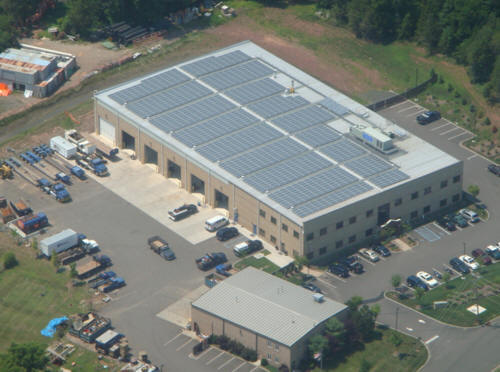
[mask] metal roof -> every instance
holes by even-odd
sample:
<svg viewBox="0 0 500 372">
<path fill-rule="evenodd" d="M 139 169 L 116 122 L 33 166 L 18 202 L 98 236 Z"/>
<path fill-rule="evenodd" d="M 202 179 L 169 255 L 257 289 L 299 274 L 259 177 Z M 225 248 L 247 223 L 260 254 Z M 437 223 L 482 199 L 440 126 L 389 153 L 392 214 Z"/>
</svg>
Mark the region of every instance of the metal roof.
<svg viewBox="0 0 500 372">
<path fill-rule="evenodd" d="M 110 109 L 118 111 L 123 118 L 140 127 L 142 131 L 164 143 L 197 165 L 223 180 L 234 184 L 295 222 L 300 224 L 322 211 L 331 211 L 343 202 L 359 200 L 458 162 L 458 160 L 416 137 L 407 133 L 377 114 L 285 62 L 251 42 L 244 42 L 98 93 L 95 98 Z M 353 125 L 377 128 L 396 134 L 395 146 L 403 150 L 389 157 L 353 138 L 348 131 Z M 318 173 L 328 176 L 341 176 L 342 182 L 322 176 L 318 177 Z M 305 194 L 297 199 L 294 193 L 299 189 Z M 317 167 L 311 159 L 322 159 Z M 306 187 L 317 180 L 322 183 Z"/>
<path fill-rule="evenodd" d="M 314 301 L 312 292 L 301 287 L 252 267 L 248 267 L 218 284 L 191 304 L 192 306 L 228 321 L 286 346 L 291 346 L 321 323 L 345 310 L 348 306 L 325 297 L 322 303 Z"/>
<path fill-rule="evenodd" d="M 54 243 L 67 238 L 76 234 L 75 230 L 70 229 L 66 229 L 56 234 L 44 239 L 40 242 L 41 246 L 49 246 Z"/>
</svg>

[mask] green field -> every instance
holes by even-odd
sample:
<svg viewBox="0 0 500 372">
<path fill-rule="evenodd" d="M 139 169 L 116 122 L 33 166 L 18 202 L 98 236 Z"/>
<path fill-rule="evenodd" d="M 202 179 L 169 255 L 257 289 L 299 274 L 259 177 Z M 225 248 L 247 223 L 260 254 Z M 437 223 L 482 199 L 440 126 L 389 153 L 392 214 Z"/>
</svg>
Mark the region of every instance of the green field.
<svg viewBox="0 0 500 372">
<path fill-rule="evenodd" d="M 237 270 L 241 270 L 248 266 L 251 266 L 262 270 L 268 273 L 273 273 L 277 271 L 279 267 L 267 259 L 268 258 L 263 257 L 259 259 L 255 258 L 253 254 L 252 256 L 248 256 L 237 262 L 234 266 Z M 261 252 L 266 255 L 270 253 L 266 251 Z"/>
<path fill-rule="evenodd" d="M 420 300 L 414 298 L 404 299 L 400 299 L 397 293 L 391 292 L 387 295 L 391 298 L 426 314 L 440 321 L 451 324 L 461 326 L 473 326 L 484 323 L 500 315 L 500 262 L 487 267 L 483 265 L 479 270 L 479 279 L 470 274 L 451 280 L 447 285 L 443 284 L 436 288 L 426 292 Z M 472 313 L 466 310 L 466 308 L 476 303 L 487 309 L 484 313 L 477 317 Z M 433 309 L 432 305 L 434 301 L 448 301 L 449 305 L 445 308 L 439 309 Z M 479 299 L 476 302 L 476 287 Z"/>
</svg>

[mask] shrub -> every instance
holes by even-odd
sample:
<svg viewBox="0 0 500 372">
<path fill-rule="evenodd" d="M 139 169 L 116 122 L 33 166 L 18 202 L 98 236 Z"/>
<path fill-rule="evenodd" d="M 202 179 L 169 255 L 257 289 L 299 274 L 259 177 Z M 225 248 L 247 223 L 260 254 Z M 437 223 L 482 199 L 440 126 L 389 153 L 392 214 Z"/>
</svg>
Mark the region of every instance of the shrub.
<svg viewBox="0 0 500 372">
<path fill-rule="evenodd" d="M 370 362 L 369 362 L 365 359 L 363 359 L 360 364 L 359 372 L 366 372 L 370 371 L 370 370 L 372 366 Z"/>
<path fill-rule="evenodd" d="M 498 128 L 495 126 L 493 126 L 492 129 L 492 133 L 497 133 L 498 132 Z"/>
<path fill-rule="evenodd" d="M 213 334 L 209 336 L 207 340 L 208 344 L 217 344 L 218 338 L 216 335 Z"/>
<path fill-rule="evenodd" d="M 488 118 L 490 117 L 486 117 L 484 121 L 484 125 L 486 126 L 489 126 L 491 123 L 490 119 Z"/>
<path fill-rule="evenodd" d="M 472 113 L 476 112 L 476 108 L 475 105 L 471 104 L 469 108 L 470 112 Z"/>
<path fill-rule="evenodd" d="M 253 362 L 257 360 L 257 352 L 254 350 L 248 348 L 244 348 L 242 353 L 241 356 L 244 359 Z"/>
<path fill-rule="evenodd" d="M 77 270 L 76 269 L 76 263 L 71 263 L 70 266 L 70 276 L 71 278 L 75 278 L 78 274 Z"/>
<path fill-rule="evenodd" d="M 453 87 L 449 82 L 447 88 L 448 92 L 454 91 L 453 90 L 454 88 Z"/>
<path fill-rule="evenodd" d="M 403 340 L 399 333 L 391 333 L 390 340 L 391 343 L 396 347 L 400 346 Z"/>
<path fill-rule="evenodd" d="M 7 252 L 4 256 L 4 269 L 7 270 L 12 268 L 18 265 L 18 262 L 16 257 L 14 253 L 10 252 Z"/>
<path fill-rule="evenodd" d="M 268 362 L 266 358 L 262 358 L 261 361 L 261 365 L 263 366 L 267 366 L 268 364 Z"/>
<path fill-rule="evenodd" d="M 228 350 L 229 346 L 230 339 L 226 336 L 225 335 L 221 335 L 217 337 L 217 342 L 221 349 L 226 350 Z"/>
<path fill-rule="evenodd" d="M 462 105 L 466 105 L 467 104 L 467 100 L 464 98 L 462 98 L 462 102 L 461 100 Z"/>
</svg>

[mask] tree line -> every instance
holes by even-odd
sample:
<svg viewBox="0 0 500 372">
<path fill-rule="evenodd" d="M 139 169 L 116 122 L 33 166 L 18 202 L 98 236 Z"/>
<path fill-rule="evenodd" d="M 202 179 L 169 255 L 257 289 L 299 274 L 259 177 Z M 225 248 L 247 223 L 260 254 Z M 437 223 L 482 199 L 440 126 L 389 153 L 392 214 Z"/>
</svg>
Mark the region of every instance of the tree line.
<svg viewBox="0 0 500 372">
<path fill-rule="evenodd" d="M 330 10 L 336 24 L 350 28 L 357 37 L 379 43 L 390 43 L 397 40 L 408 41 L 415 41 L 426 47 L 430 54 L 442 53 L 455 59 L 459 63 L 467 66 L 472 83 L 484 84 L 484 95 L 493 102 L 500 102 L 500 2 L 496 0 L 470 0 L 466 1 L 448 0 L 319 0 L 317 4 L 318 8 Z"/>
</svg>

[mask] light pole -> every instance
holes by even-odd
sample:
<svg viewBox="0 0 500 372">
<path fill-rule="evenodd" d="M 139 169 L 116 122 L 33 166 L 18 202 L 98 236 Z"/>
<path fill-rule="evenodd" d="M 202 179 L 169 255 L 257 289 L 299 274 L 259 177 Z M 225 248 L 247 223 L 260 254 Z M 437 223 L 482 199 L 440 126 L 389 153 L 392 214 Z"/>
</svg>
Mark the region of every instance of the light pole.
<svg viewBox="0 0 500 372">
<path fill-rule="evenodd" d="M 464 248 L 463 253 L 465 256 L 466 252 L 466 244 L 467 243 L 463 242 L 463 248 Z"/>
</svg>

